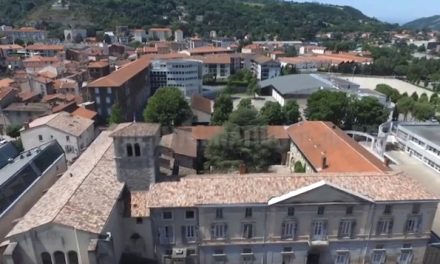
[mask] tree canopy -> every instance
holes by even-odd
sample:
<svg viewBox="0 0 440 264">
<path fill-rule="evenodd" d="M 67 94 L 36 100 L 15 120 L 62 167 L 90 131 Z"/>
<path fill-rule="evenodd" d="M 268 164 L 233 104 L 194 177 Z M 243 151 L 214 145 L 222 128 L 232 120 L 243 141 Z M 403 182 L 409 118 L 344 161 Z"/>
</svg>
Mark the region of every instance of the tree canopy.
<svg viewBox="0 0 440 264">
<path fill-rule="evenodd" d="M 108 122 L 110 124 L 118 124 L 124 121 L 123 119 L 122 110 L 121 108 L 118 104 L 114 104 L 111 109 L 111 113 L 109 117 Z"/>
<path fill-rule="evenodd" d="M 343 127 L 347 120 L 347 116 L 349 112 L 349 107 L 350 101 L 346 94 L 342 92 L 335 92 L 327 90 L 321 90 L 314 93 L 308 98 L 307 103 L 307 107 L 305 111 L 305 114 L 308 120 L 330 121 L 339 127 Z"/>
<path fill-rule="evenodd" d="M 157 90 L 154 95 L 149 98 L 148 102 L 143 114 L 145 121 L 150 122 L 155 122 L 160 123 L 163 127 L 170 128 L 175 126 L 179 126 L 186 121 L 192 117 L 192 113 L 190 108 L 182 93 L 179 89 L 171 87 L 165 87 Z"/>
<path fill-rule="evenodd" d="M 216 125 L 221 125 L 229 119 L 230 114 L 233 110 L 233 103 L 232 99 L 230 95 L 225 93 L 222 93 L 216 100 L 214 104 L 214 111 L 212 115 L 211 122 L 211 124 Z"/>
<path fill-rule="evenodd" d="M 285 123 L 285 115 L 281 106 L 278 102 L 273 102 L 269 101 L 265 103 L 265 105 L 261 108 L 260 113 L 260 114 L 263 120 L 269 125 L 281 125 Z"/>
</svg>

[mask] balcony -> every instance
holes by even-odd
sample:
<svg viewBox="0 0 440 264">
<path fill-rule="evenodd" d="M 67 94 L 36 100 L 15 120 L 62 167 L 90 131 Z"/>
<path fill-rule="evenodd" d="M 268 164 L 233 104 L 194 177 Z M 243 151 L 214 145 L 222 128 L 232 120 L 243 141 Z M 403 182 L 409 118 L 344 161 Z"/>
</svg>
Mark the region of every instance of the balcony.
<svg viewBox="0 0 440 264">
<path fill-rule="evenodd" d="M 328 237 L 327 235 L 319 234 L 312 234 L 309 238 L 309 246 L 314 247 L 321 247 L 328 246 L 329 244 Z"/>
</svg>

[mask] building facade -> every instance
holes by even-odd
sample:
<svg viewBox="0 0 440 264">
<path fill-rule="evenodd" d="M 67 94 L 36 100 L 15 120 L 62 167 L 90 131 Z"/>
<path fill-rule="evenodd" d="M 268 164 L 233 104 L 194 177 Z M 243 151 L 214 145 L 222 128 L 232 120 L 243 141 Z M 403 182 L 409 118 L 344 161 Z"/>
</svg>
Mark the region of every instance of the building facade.
<svg viewBox="0 0 440 264">
<path fill-rule="evenodd" d="M 36 119 L 31 122 L 22 130 L 20 134 L 23 146 L 26 150 L 34 148 L 53 140 L 56 140 L 65 152 L 66 158 L 69 162 L 73 162 L 90 144 L 94 140 L 95 136 L 94 124 L 93 120 L 76 116 L 66 112 L 61 112 Z"/>
<path fill-rule="evenodd" d="M 138 121 L 142 116 L 142 112 L 151 93 L 150 84 L 150 59 L 143 57 L 115 71 L 88 84 L 89 100 L 95 102 L 99 122 L 105 122 L 111 114 L 112 105 L 116 104 L 121 108 L 124 120 L 134 120 L 135 117 Z"/>
<path fill-rule="evenodd" d="M 181 59 L 176 60 L 153 60 L 151 68 L 151 86 L 153 93 L 158 89 L 162 87 L 176 87 L 181 91 L 186 98 L 191 98 L 192 95 L 201 93 L 202 85 L 202 62 L 197 60 Z"/>
<path fill-rule="evenodd" d="M 399 148 L 408 153 L 412 157 L 419 160 L 440 174 L 440 125 L 436 124 L 425 124 L 399 124 L 395 130 L 396 138 L 398 142 Z"/>
</svg>

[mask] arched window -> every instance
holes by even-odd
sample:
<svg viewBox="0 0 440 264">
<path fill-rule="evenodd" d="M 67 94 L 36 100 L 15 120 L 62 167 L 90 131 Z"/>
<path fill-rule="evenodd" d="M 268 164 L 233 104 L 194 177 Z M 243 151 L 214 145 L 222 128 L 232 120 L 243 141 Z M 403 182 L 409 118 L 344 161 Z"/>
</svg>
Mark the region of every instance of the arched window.
<svg viewBox="0 0 440 264">
<path fill-rule="evenodd" d="M 138 157 L 141 155 L 140 148 L 140 146 L 137 142 L 136 144 L 135 142 L 134 147 L 135 156 Z"/>
<path fill-rule="evenodd" d="M 42 264 L 52 264 L 52 261 L 51 256 L 48 252 L 44 252 L 42 253 L 41 254 Z"/>
<path fill-rule="evenodd" d="M 66 264 L 65 254 L 64 253 L 60 251 L 56 251 L 54 254 L 54 256 L 55 264 Z"/>
<path fill-rule="evenodd" d="M 126 146 L 127 152 L 127 156 L 129 157 L 133 156 L 133 149 L 131 144 L 127 144 Z"/>
<path fill-rule="evenodd" d="M 67 263 L 72 264 L 78 264 L 78 256 L 76 252 L 74 251 L 69 251 L 68 254 L 68 260 L 69 262 Z"/>
</svg>

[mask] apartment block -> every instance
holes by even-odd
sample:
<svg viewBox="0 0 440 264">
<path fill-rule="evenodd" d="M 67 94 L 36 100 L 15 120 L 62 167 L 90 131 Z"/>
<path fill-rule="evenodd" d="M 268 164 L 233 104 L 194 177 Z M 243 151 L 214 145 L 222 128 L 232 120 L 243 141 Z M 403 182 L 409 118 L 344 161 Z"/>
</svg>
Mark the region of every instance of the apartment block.
<svg viewBox="0 0 440 264">
<path fill-rule="evenodd" d="M 411 157 L 419 160 L 434 170 L 440 173 L 440 124 L 420 123 L 418 124 L 399 124 L 395 130 L 395 134 L 400 148 L 409 154 Z"/>
</svg>

